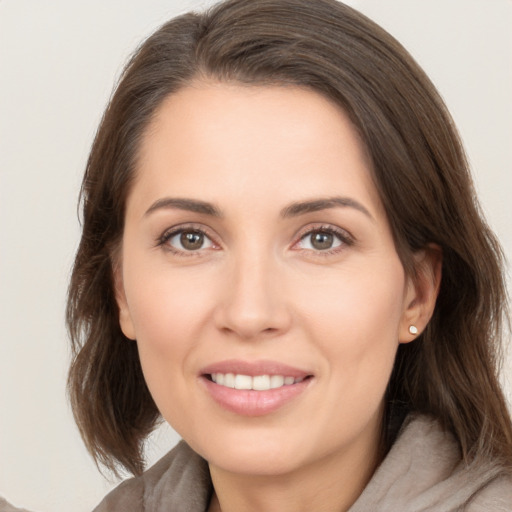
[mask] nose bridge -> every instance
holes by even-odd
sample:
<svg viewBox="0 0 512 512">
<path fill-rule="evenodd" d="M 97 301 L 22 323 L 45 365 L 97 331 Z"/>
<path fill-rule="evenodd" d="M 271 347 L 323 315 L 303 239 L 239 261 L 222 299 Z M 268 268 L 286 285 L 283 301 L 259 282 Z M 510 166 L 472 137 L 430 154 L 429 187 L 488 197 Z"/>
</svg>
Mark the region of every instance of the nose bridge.
<svg viewBox="0 0 512 512">
<path fill-rule="evenodd" d="M 277 257 L 271 251 L 252 245 L 233 255 L 230 265 L 229 275 L 218 312 L 218 324 L 221 329 L 237 333 L 241 338 L 253 338 L 263 334 L 277 333 L 286 329 L 290 319 L 286 297 L 283 291 L 282 281 L 283 277 Z"/>
</svg>

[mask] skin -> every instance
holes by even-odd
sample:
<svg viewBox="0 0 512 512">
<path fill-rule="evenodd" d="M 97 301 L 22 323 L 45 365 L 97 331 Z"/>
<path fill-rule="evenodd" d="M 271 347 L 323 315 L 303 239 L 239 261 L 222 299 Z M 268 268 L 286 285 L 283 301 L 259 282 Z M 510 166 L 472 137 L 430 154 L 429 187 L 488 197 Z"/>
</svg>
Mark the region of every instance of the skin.
<svg viewBox="0 0 512 512">
<path fill-rule="evenodd" d="M 384 395 L 398 345 L 415 340 L 408 330 L 412 323 L 421 332 L 431 316 L 439 282 L 439 259 L 432 250 L 417 255 L 420 271 L 415 281 L 407 277 L 396 251 L 387 218 L 371 176 L 371 168 L 365 149 L 349 119 L 338 107 L 314 92 L 292 87 L 262 87 L 198 82 L 166 98 L 142 141 L 136 179 L 128 198 L 125 229 L 115 277 L 121 328 L 128 338 L 136 340 L 147 384 L 162 415 L 209 464 L 215 491 L 210 510 L 237 511 L 346 511 L 363 490 L 379 461 L 378 457 Z M 228 411 L 214 401 L 204 386 L 201 370 L 206 365 L 228 359 L 249 361 L 272 360 L 304 370 L 311 376 L 305 390 L 274 412 L 253 417 Z M 334 197 L 349 198 L 348 203 L 290 214 L 290 204 Z M 210 203 L 220 212 L 220 217 L 163 203 L 169 198 L 183 198 Z M 180 244 L 178 228 L 205 232 L 202 244 L 189 250 Z M 317 236 L 333 236 L 331 248 L 319 250 L 313 242 Z"/>
</svg>

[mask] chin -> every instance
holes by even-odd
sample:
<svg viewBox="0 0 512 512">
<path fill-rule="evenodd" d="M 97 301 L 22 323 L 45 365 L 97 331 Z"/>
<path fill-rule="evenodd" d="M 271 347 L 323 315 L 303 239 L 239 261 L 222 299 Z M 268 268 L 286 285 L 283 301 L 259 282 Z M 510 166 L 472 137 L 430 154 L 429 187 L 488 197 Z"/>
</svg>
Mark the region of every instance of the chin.
<svg viewBox="0 0 512 512">
<path fill-rule="evenodd" d="M 266 477 L 271 476 L 280 476 L 292 473 L 303 466 L 303 461 L 297 459 L 297 455 L 293 456 L 281 450 L 260 449 L 253 450 L 226 450 L 217 457 L 213 453 L 208 463 L 223 470 L 234 474 Z"/>
<path fill-rule="evenodd" d="M 308 439 L 299 439 L 287 432 L 274 428 L 251 428 L 243 427 L 239 429 L 225 429 L 221 434 L 213 429 L 203 438 L 202 442 L 189 442 L 192 448 L 207 460 L 209 464 L 230 473 L 260 476 L 282 475 L 293 472 L 306 463 L 308 458 L 307 454 L 312 452 L 308 446 Z"/>
</svg>

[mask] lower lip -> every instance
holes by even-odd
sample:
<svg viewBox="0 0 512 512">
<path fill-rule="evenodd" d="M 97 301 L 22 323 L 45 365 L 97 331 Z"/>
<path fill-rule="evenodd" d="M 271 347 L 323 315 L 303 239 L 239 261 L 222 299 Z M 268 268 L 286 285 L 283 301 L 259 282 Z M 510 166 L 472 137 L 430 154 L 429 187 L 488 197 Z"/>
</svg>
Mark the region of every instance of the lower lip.
<svg viewBox="0 0 512 512">
<path fill-rule="evenodd" d="M 284 406 L 304 392 L 309 385 L 311 378 L 308 378 L 300 382 L 265 391 L 247 390 L 240 390 L 219 385 L 204 376 L 201 378 L 208 392 L 215 402 L 227 410 L 240 415 L 249 416 L 260 416 L 272 413 Z"/>
</svg>

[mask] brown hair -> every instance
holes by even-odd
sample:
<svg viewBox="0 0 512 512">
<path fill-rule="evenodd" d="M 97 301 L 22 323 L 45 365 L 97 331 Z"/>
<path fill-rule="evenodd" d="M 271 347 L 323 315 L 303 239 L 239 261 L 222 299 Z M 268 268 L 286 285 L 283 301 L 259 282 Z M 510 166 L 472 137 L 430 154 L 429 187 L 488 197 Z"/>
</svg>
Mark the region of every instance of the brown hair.
<svg viewBox="0 0 512 512">
<path fill-rule="evenodd" d="M 456 435 L 466 463 L 476 459 L 494 460 L 500 468 L 512 468 L 512 427 L 497 376 L 501 332 L 507 306 L 500 247 L 480 215 L 461 143 L 445 106 L 427 76 L 393 37 L 355 10 L 333 0 L 229 0 L 202 14 L 187 14 L 171 20 L 147 39 L 130 60 L 104 115 L 92 147 L 82 186 L 83 230 L 69 289 L 67 319 L 74 355 L 69 375 L 69 393 L 75 417 L 86 445 L 96 461 L 115 471 L 118 464 L 138 475 L 143 469 L 142 444 L 160 417 L 144 381 L 135 343 L 126 339 L 120 330 L 112 276 L 112 257 L 122 238 L 126 198 L 137 166 L 137 153 L 142 134 L 164 98 L 195 80 L 203 78 L 252 84 L 293 84 L 312 89 L 330 98 L 348 113 L 364 141 L 373 164 L 374 179 L 389 218 L 398 252 L 407 272 L 414 274 L 412 254 L 432 242 L 443 249 L 443 277 L 434 316 L 420 338 L 399 348 L 388 391 L 388 404 L 403 404 L 410 410 L 430 414 Z"/>
</svg>

